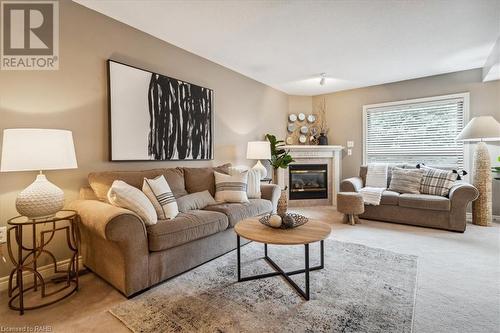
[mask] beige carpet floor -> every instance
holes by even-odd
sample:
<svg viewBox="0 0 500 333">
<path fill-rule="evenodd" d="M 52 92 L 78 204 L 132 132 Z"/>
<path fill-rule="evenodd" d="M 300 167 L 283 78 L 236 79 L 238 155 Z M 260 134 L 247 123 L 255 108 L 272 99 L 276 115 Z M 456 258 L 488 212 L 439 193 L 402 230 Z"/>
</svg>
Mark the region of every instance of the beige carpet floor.
<svg viewBox="0 0 500 333">
<path fill-rule="evenodd" d="M 333 225 L 333 239 L 362 244 L 402 253 L 418 255 L 419 259 L 417 294 L 414 321 L 414 332 L 500 332 L 500 224 L 494 224 L 490 227 L 480 227 L 469 224 L 464 234 L 423 228 L 371 221 L 364 221 L 359 225 L 353 226 L 341 224 L 340 215 L 330 208 L 299 209 L 301 213 L 326 220 Z M 111 307 L 125 301 L 124 297 L 103 281 L 91 273 L 81 278 L 81 290 L 75 295 L 61 302 L 46 308 L 28 312 L 23 317 L 8 309 L 6 292 L 0 293 L 0 327 L 15 327 L 48 325 L 52 327 L 54 332 L 128 332 L 127 328 L 107 312 Z"/>
</svg>

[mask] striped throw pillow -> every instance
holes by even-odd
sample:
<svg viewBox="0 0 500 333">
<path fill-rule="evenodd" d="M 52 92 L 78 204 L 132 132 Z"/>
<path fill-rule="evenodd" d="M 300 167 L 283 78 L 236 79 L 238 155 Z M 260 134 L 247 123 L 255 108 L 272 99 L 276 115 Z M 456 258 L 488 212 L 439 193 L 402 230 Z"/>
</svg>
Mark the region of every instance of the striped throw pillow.
<svg viewBox="0 0 500 333">
<path fill-rule="evenodd" d="M 156 211 L 159 220 L 171 219 L 175 218 L 179 212 L 177 203 L 175 198 L 164 176 L 162 175 L 152 179 L 144 178 L 142 190 L 149 199 L 153 205 Z"/>
<path fill-rule="evenodd" d="M 244 203 L 249 202 L 247 194 L 247 186 L 248 172 L 246 171 L 239 173 L 234 173 L 230 175 L 221 173 L 214 171 L 216 187 L 215 200 L 220 203 L 221 202 Z"/>
<path fill-rule="evenodd" d="M 420 190 L 421 182 L 425 171 L 418 169 L 404 169 L 395 167 L 392 171 L 392 175 L 389 190 L 400 193 L 420 194 Z"/>
<path fill-rule="evenodd" d="M 441 196 L 447 196 L 451 188 L 458 177 L 458 173 L 457 173 L 452 170 L 445 170 L 433 168 L 421 165 L 420 169 L 425 171 L 420 188 L 420 192 L 426 194 Z"/>
</svg>

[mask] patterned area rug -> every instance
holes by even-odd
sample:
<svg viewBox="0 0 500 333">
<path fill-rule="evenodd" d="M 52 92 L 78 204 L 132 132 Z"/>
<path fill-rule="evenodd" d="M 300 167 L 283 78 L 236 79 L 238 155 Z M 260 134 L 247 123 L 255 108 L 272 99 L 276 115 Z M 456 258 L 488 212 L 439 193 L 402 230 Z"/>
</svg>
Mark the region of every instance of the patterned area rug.
<svg viewBox="0 0 500 333">
<path fill-rule="evenodd" d="M 234 251 L 160 285 L 113 308 L 109 311 L 134 332 L 371 332 L 411 332 L 416 285 L 417 257 L 351 243 L 347 243 L 328 239 L 325 243 L 325 269 L 310 272 L 311 301 L 303 301 L 281 276 L 238 283 L 236 279 L 236 252 Z M 291 270 L 304 268 L 304 246 L 269 246 L 269 256 L 283 268 Z M 273 270 L 264 260 L 260 259 L 263 255 L 263 244 L 251 243 L 242 248 L 242 276 L 265 273 Z M 311 245 L 311 266 L 319 264 L 319 243 Z M 304 279 L 303 274 L 293 276 L 298 285 L 303 287 Z"/>
</svg>

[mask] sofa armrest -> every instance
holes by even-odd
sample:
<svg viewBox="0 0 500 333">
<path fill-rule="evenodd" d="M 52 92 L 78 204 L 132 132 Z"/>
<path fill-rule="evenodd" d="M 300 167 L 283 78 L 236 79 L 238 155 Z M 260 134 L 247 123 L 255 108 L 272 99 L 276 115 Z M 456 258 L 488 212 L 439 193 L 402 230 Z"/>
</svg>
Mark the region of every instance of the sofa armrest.
<svg viewBox="0 0 500 333">
<path fill-rule="evenodd" d="M 464 232 L 466 227 L 466 213 L 468 204 L 478 198 L 479 194 L 478 190 L 473 186 L 467 183 L 463 182 L 458 182 L 451 188 L 448 196 L 451 202 L 450 219 L 450 224 L 449 228 L 460 232 Z"/>
<path fill-rule="evenodd" d="M 146 229 L 144 224 L 140 217 L 133 212 L 129 210 L 111 205 L 97 200 L 77 200 L 69 203 L 68 208 L 77 211 L 80 217 L 80 222 L 87 230 L 104 239 L 117 242 L 126 240 L 133 241 L 139 241 L 141 238 L 147 240 Z"/>
<path fill-rule="evenodd" d="M 469 202 L 476 200 L 478 198 L 479 194 L 478 190 L 472 185 L 464 182 L 456 182 L 452 187 L 449 192 L 449 199 L 451 200 L 452 208 L 455 206 L 467 206 Z"/>
<path fill-rule="evenodd" d="M 260 188 L 261 192 L 261 198 L 264 199 L 271 201 L 273 208 L 273 213 L 275 213 L 277 208 L 278 201 L 281 195 L 281 190 L 279 186 L 274 184 L 262 184 Z"/>
<path fill-rule="evenodd" d="M 70 203 L 67 207 L 78 212 L 80 219 L 78 226 L 80 237 L 80 243 L 79 250 L 83 257 L 85 266 L 114 286 L 125 295 L 129 296 L 149 286 L 149 253 L 148 240 L 145 226 L 141 218 L 131 211 L 96 200 L 77 200 Z"/>
<path fill-rule="evenodd" d="M 359 192 L 363 187 L 363 181 L 361 177 L 350 177 L 352 178 L 345 179 L 341 181 L 340 187 L 340 191 L 345 192 Z"/>
</svg>

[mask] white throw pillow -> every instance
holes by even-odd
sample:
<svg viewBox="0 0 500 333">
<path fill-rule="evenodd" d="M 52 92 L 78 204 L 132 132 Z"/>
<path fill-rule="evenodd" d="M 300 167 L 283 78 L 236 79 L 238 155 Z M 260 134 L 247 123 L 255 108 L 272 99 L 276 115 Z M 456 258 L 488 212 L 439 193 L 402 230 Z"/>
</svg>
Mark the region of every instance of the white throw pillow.
<svg viewBox="0 0 500 333">
<path fill-rule="evenodd" d="M 261 192 L 260 188 L 261 182 L 260 183 L 261 175 L 261 174 L 259 170 L 253 169 L 249 169 L 248 172 L 247 190 L 247 194 L 248 198 L 256 199 L 260 199 L 261 197 Z"/>
<path fill-rule="evenodd" d="M 248 202 L 247 192 L 247 186 L 248 172 L 246 171 L 239 173 L 235 173 L 230 175 L 219 173 L 215 171 L 214 172 L 216 187 L 215 200 L 218 202 L 223 202 L 244 203 Z"/>
<path fill-rule="evenodd" d="M 164 220 L 165 219 L 172 219 L 176 217 L 179 213 L 178 206 L 175 198 L 164 176 L 162 175 L 152 179 L 144 178 L 142 190 L 149 199 L 155 208 L 158 219 Z"/>
<path fill-rule="evenodd" d="M 107 196 L 110 203 L 115 206 L 131 210 L 141 217 L 141 218 L 146 225 L 153 225 L 157 223 L 157 215 L 154 207 L 146 195 L 140 190 L 120 180 L 115 180 L 109 190 Z"/>
<path fill-rule="evenodd" d="M 261 175 L 259 170 L 254 169 L 250 169 L 247 167 L 242 167 L 239 166 L 235 167 L 230 167 L 228 172 L 232 175 L 241 173 L 248 170 L 247 189 L 247 195 L 249 199 L 261 199 L 261 192 L 260 188 L 261 182 Z"/>
<path fill-rule="evenodd" d="M 388 166 L 388 164 L 384 163 L 370 163 L 367 167 L 367 172 L 365 184 L 365 187 L 387 188 Z"/>
</svg>

